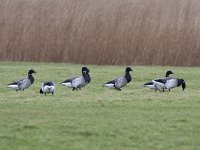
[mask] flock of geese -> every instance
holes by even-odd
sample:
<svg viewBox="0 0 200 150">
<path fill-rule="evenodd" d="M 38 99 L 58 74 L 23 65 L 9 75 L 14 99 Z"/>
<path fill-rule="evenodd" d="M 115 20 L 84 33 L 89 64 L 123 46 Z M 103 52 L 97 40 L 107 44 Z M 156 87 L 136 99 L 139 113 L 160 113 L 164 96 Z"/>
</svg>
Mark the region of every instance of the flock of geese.
<svg viewBox="0 0 200 150">
<path fill-rule="evenodd" d="M 177 78 L 173 77 L 169 77 L 170 74 L 175 74 L 171 71 L 167 71 L 165 77 L 161 78 L 158 78 L 144 84 L 143 86 L 156 91 L 158 90 L 160 91 L 169 90 L 169 91 L 173 88 L 181 86 L 182 86 L 183 91 L 185 89 L 186 85 L 185 81 L 182 79 Z M 82 75 L 72 77 L 62 82 L 60 84 L 69 88 L 72 88 L 73 92 L 75 90 L 79 90 L 91 82 L 91 78 L 89 74 L 89 69 L 86 67 L 82 67 Z M 110 81 L 103 84 L 102 87 L 106 87 L 114 89 L 121 91 L 121 88 L 128 84 L 130 82 L 132 78 L 130 74 L 130 71 L 134 71 L 130 67 L 126 67 L 125 71 L 125 75 L 116 78 Z M 37 72 L 33 71 L 32 69 L 28 71 L 28 77 L 15 81 L 9 84 L 8 83 L 8 87 L 17 91 L 22 90 L 24 90 L 31 86 L 34 82 L 34 78 L 32 74 Z M 40 91 L 41 94 L 45 94 L 50 93 L 54 96 L 55 89 L 55 85 L 56 84 L 51 81 L 45 81 L 47 82 L 43 82 Z"/>
</svg>

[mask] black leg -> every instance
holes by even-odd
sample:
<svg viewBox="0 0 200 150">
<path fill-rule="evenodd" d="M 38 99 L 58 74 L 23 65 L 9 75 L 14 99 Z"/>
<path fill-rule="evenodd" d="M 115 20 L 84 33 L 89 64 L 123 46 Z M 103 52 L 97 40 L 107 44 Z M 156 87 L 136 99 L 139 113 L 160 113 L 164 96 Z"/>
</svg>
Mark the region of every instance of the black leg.
<svg viewBox="0 0 200 150">
<path fill-rule="evenodd" d="M 72 91 L 76 90 L 75 89 L 75 87 L 73 87 Z"/>
<path fill-rule="evenodd" d="M 114 87 L 118 90 L 121 91 L 121 89 L 119 88 Z"/>
</svg>

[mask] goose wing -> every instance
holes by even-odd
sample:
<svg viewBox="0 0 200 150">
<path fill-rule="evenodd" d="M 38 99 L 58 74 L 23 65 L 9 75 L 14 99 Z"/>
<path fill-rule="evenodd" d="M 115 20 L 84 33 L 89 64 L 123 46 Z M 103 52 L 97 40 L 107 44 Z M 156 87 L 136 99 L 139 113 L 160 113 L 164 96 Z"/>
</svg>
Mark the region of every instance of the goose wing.
<svg viewBox="0 0 200 150">
<path fill-rule="evenodd" d="M 117 79 L 115 83 L 115 86 L 118 88 L 120 88 L 124 86 L 128 83 L 125 77 L 123 76 L 118 78 Z"/>
<path fill-rule="evenodd" d="M 73 77 L 72 77 L 62 82 L 62 83 L 66 83 L 71 82 L 75 79 L 80 77 L 82 76 L 75 76 Z"/>
<path fill-rule="evenodd" d="M 44 87 L 47 86 L 53 86 L 54 88 L 55 84 L 54 83 L 50 81 L 45 81 L 47 82 L 43 82 L 42 85 L 42 90 L 44 90 Z"/>
<path fill-rule="evenodd" d="M 144 84 L 144 86 L 153 85 L 155 83 L 151 82 L 148 82 Z"/>
<path fill-rule="evenodd" d="M 165 84 L 166 88 L 169 89 L 176 87 L 178 84 L 178 80 L 176 78 L 172 78 L 168 80 L 167 81 Z"/>
<path fill-rule="evenodd" d="M 31 82 L 29 78 L 23 78 L 25 79 L 20 79 L 22 80 L 18 81 L 18 85 L 20 90 L 23 90 L 27 88 L 31 85 Z"/>
<path fill-rule="evenodd" d="M 22 81 L 28 77 L 24 77 L 16 81 L 11 82 L 13 83 L 7 84 L 10 85 L 17 85 Z"/>
<path fill-rule="evenodd" d="M 166 84 L 168 80 L 173 79 L 170 77 L 167 77 L 163 78 L 158 78 L 151 81 L 155 84 L 153 85 L 158 89 L 166 89 L 166 85 L 164 84 Z"/>
<path fill-rule="evenodd" d="M 55 84 L 51 81 L 47 81 L 43 83 L 43 86 L 47 85 L 50 86 L 55 86 Z"/>
<path fill-rule="evenodd" d="M 55 84 L 53 82 L 49 81 L 46 81 L 48 82 L 44 82 L 42 85 L 42 88 L 43 92 L 50 93 L 54 92 L 55 88 Z"/>
<path fill-rule="evenodd" d="M 28 78 L 22 78 L 16 81 L 12 81 L 14 82 L 8 84 L 8 87 L 16 90 L 20 90 L 19 84 L 20 86 L 21 82 L 24 82 L 22 81 Z"/>
<path fill-rule="evenodd" d="M 72 80 L 72 86 L 76 88 L 82 87 L 86 85 L 87 83 L 85 81 L 84 77 L 82 76 L 75 78 Z"/>
<path fill-rule="evenodd" d="M 158 82 L 164 84 L 169 80 L 174 78 L 170 77 L 167 77 L 165 78 L 158 78 L 153 80 L 152 82 Z"/>
<path fill-rule="evenodd" d="M 153 82 L 148 82 L 146 83 L 142 86 L 147 87 L 154 90 L 158 90 L 154 84 Z"/>
<path fill-rule="evenodd" d="M 73 88 L 72 83 L 73 80 L 80 77 L 81 76 L 76 76 L 72 77 L 66 80 L 61 83 L 62 85 L 68 87 L 69 88 Z"/>
<path fill-rule="evenodd" d="M 113 84 L 115 87 L 120 88 L 122 87 L 128 83 L 125 77 L 123 75 L 122 77 L 118 77 L 104 84 L 104 85 L 107 84 Z"/>
</svg>

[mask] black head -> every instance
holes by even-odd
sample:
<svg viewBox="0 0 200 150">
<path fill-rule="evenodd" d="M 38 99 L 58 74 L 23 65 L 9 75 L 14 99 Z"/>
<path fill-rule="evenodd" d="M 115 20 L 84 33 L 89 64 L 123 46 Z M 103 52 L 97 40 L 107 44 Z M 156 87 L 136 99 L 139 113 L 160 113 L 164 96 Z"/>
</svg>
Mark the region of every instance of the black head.
<svg viewBox="0 0 200 150">
<path fill-rule="evenodd" d="M 33 73 L 37 73 L 35 71 L 31 69 L 30 71 L 29 69 L 28 75 L 31 75 Z"/>
<path fill-rule="evenodd" d="M 182 79 L 180 79 L 182 86 L 183 92 L 186 87 L 186 84 L 184 80 Z"/>
<path fill-rule="evenodd" d="M 170 74 L 175 74 L 171 71 L 169 70 L 167 71 L 166 72 L 166 77 L 169 77 Z"/>
<path fill-rule="evenodd" d="M 40 94 L 41 94 L 45 93 L 41 90 L 43 89 L 40 89 Z"/>
<path fill-rule="evenodd" d="M 89 69 L 86 67 L 82 67 L 82 74 L 88 74 L 89 73 Z"/>
<path fill-rule="evenodd" d="M 133 68 L 128 67 L 127 66 L 125 72 L 127 73 L 134 70 L 131 69 Z"/>
</svg>

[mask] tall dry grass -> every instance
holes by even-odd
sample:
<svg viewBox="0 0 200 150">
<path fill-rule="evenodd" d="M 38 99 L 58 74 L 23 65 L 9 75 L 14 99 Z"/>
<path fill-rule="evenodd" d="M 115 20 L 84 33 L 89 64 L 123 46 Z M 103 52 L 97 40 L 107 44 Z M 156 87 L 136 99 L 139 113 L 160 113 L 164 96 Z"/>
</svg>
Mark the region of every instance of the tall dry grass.
<svg viewBox="0 0 200 150">
<path fill-rule="evenodd" d="M 194 66 L 200 65 L 200 0 L 0 0 L 0 60 L 25 61 L 69 62 L 79 63 L 100 64 L 122 64 L 153 65 L 171 65 Z"/>
</svg>

